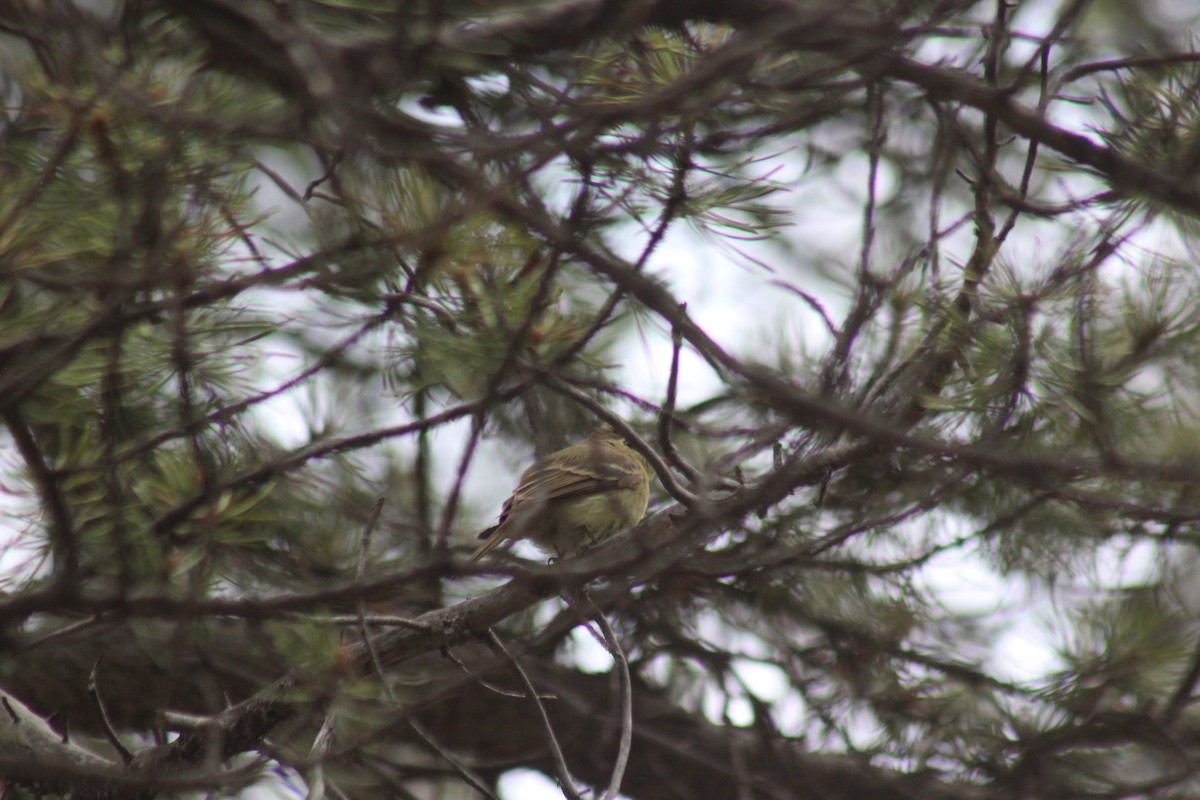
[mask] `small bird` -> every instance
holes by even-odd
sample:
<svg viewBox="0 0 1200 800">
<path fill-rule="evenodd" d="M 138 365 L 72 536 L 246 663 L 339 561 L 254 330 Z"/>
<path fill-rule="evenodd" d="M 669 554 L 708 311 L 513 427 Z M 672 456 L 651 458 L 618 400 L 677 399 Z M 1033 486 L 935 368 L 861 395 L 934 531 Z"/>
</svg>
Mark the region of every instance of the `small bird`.
<svg viewBox="0 0 1200 800">
<path fill-rule="evenodd" d="M 539 459 L 522 473 L 518 486 L 502 507 L 498 524 L 482 532 L 478 537 L 484 540 L 470 558 L 474 562 L 506 539 L 528 538 L 545 551 L 565 559 L 636 524 L 647 510 L 652 469 L 642 455 L 628 445 L 622 435 L 604 423 L 580 442 Z"/>
</svg>

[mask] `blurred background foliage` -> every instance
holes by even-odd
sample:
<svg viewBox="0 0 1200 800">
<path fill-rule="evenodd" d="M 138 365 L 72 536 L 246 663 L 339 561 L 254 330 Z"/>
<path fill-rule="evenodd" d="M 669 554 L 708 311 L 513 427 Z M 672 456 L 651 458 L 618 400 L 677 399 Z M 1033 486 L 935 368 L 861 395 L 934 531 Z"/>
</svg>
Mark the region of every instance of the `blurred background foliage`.
<svg viewBox="0 0 1200 800">
<path fill-rule="evenodd" d="M 471 573 L 464 559 L 529 460 L 584 435 L 602 404 L 627 421 L 701 500 L 685 510 L 657 483 L 651 511 L 669 509 L 693 546 L 653 571 L 605 574 L 591 587 L 633 670 L 635 734 L 626 797 L 1182 797 L 1193 793 L 1200 649 L 1195 586 L 1200 333 L 1195 301 L 1199 173 L 1193 7 L 1169 0 L 708 3 L 66 1 L 0 3 L 0 464 L 3 468 L 0 686 L 79 741 L 112 755 L 93 698 L 103 699 L 118 735 L 149 748 L 168 709 L 213 715 L 292 671 L 296 718 L 243 749 L 261 756 L 245 773 L 194 786 L 237 797 L 326 785 L 339 797 L 534 796 L 501 778 L 517 767 L 554 775 L 539 719 L 503 657 L 472 640 L 363 678 L 346 655 L 375 615 L 375 630 L 485 592 L 538 556 L 526 548 Z M 606 786 L 620 728 L 612 660 L 588 631 L 582 602 L 554 594 L 496 627 L 548 694 L 551 725 L 580 781 Z M 334 730 L 317 778 L 310 749 L 323 718 Z"/>
</svg>

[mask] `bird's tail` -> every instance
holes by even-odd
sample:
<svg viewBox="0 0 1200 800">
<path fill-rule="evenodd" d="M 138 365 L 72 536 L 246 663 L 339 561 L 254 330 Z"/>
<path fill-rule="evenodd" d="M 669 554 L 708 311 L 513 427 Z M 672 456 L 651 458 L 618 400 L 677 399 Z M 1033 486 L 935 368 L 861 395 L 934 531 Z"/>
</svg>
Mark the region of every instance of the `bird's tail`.
<svg viewBox="0 0 1200 800">
<path fill-rule="evenodd" d="M 470 561 L 476 561 L 496 547 L 502 541 L 506 538 L 506 532 L 503 528 L 503 525 L 497 525 L 489 528 L 480 533 L 478 538 L 483 539 L 483 543 L 478 547 L 470 557 Z"/>
</svg>

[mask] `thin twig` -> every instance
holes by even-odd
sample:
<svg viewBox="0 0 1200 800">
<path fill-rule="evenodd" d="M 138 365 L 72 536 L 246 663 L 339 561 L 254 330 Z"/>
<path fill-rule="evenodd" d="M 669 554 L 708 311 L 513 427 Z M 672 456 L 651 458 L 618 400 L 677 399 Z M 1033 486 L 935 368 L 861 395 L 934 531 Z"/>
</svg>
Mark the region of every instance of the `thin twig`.
<svg viewBox="0 0 1200 800">
<path fill-rule="evenodd" d="M 21 719 L 12 706 L 8 697 L 6 696 L 0 697 L 0 701 L 10 717 L 12 724 L 16 725 L 21 723 Z"/>
<path fill-rule="evenodd" d="M 428 429 L 423 429 L 416 435 L 416 453 L 413 467 L 414 495 L 414 512 L 420 534 L 417 540 L 418 554 L 423 560 L 428 558 L 433 548 L 433 530 L 432 525 L 433 507 L 431 487 L 432 479 L 432 454 Z M 423 386 L 417 390 L 413 397 L 413 415 L 419 420 L 426 419 L 428 412 L 429 390 Z"/>
<path fill-rule="evenodd" d="M 403 303 L 427 307 L 432 306 L 420 298 L 394 294 L 381 297 L 387 305 L 386 309 L 364 321 L 357 330 L 332 346 L 310 365 L 281 383 L 238 401 L 222 406 L 200 416 L 187 425 L 169 428 L 123 449 L 117 459 L 118 464 L 133 460 L 175 438 L 191 434 L 201 427 L 213 424 L 225 424 L 250 408 L 270 400 L 288 391 L 334 364 L 356 343 L 369 333 L 392 319 L 395 307 Z"/>
<path fill-rule="evenodd" d="M 49 536 L 55 560 L 54 565 L 56 584 L 68 592 L 74 592 L 78 584 L 79 554 L 74 533 L 74 526 L 69 503 L 64 495 L 59 473 L 52 469 L 45 459 L 33 433 L 20 411 L 14 407 L 4 411 L 3 419 L 35 483 L 41 499 L 41 505 L 49 517 Z"/>
<path fill-rule="evenodd" d="M 1030 140 L 1027 150 L 1025 163 L 1018 191 L 1019 200 L 1023 201 L 1027 199 L 1037 159 L 1038 145 L 1037 140 Z M 1043 49 L 1041 54 L 1040 75 L 1040 92 L 1038 104 L 1038 110 L 1044 113 L 1050 103 L 1051 97 L 1049 89 L 1049 49 Z M 1018 219 L 1021 209 L 1014 206 L 996 238 L 995 248 L 1001 247 L 1014 227 Z"/>
<path fill-rule="evenodd" d="M 694 487 L 699 487 L 701 475 L 681 457 L 671 439 L 671 429 L 674 417 L 677 393 L 680 354 L 682 345 L 682 331 L 675 325 L 672 330 L 672 357 L 669 374 L 666 399 L 660 412 L 658 430 L 659 443 L 667 462 L 684 474 Z M 686 312 L 686 303 L 681 303 L 681 310 Z"/>
<path fill-rule="evenodd" d="M 430 626 L 411 618 L 394 615 L 381 615 L 371 614 L 365 616 L 365 621 L 371 626 L 394 627 L 403 627 L 426 632 L 431 630 Z M 340 625 L 362 625 L 364 618 L 358 615 L 335 615 L 327 617 L 321 617 L 322 621 Z M 312 619 L 312 615 L 302 614 L 289 615 L 298 619 L 307 620 Z"/>
<path fill-rule="evenodd" d="M 358 558 L 356 563 L 355 582 L 360 581 L 364 575 L 372 536 L 386 498 L 382 496 L 376 500 L 372 507 L 360 541 Z"/>
<path fill-rule="evenodd" d="M 489 376 L 476 412 L 471 416 L 471 429 L 458 466 L 456 476 L 444 506 L 441 522 L 434 545 L 434 551 L 443 551 L 449 540 L 452 525 L 457 512 L 466 475 L 476 450 L 486 419 L 486 412 L 503 397 L 501 389 L 505 378 L 518 363 L 518 358 L 525 346 L 544 305 L 550 296 L 559 267 L 559 252 L 555 251 L 545 266 L 527 310 L 518 329 L 514 332 L 499 366 Z M 527 268 L 536 266 L 532 258 Z"/>
<path fill-rule="evenodd" d="M 373 641 L 368 629 L 365 598 L 359 598 L 357 611 L 361 638 L 368 652 L 373 667 L 379 678 L 384 691 L 390 703 L 395 705 L 397 701 L 389 683 Z M 373 532 L 381 513 L 385 498 L 380 496 L 373 506 L 366 525 L 363 531 L 355 577 L 356 584 L 363 577 Z"/>
<path fill-rule="evenodd" d="M 496 794 L 487 786 L 486 782 L 459 757 L 441 745 L 423 725 L 410 715 L 407 720 L 411 728 L 432 749 L 455 768 L 463 778 L 477 790 L 492 800 L 499 800 Z"/>
<path fill-rule="evenodd" d="M 619 793 L 631 751 L 633 727 L 632 704 L 632 688 L 627 659 L 611 627 L 601 611 L 586 593 L 582 596 L 594 612 L 594 619 L 603 634 L 606 648 L 614 660 L 614 669 L 618 672 L 620 687 L 621 717 L 621 732 L 618 752 L 613 768 L 608 788 L 603 796 L 603 800 L 609 800 Z"/>
<path fill-rule="evenodd" d="M 442 649 L 443 656 L 447 658 L 469 676 L 486 689 L 502 696 L 524 699 L 528 696 L 523 692 L 510 691 L 488 681 L 470 669 L 468 665 L 460 659 L 453 655 L 448 646 Z M 542 694 L 542 699 L 557 699 L 556 695 Z"/>
<path fill-rule="evenodd" d="M 65 626 L 37 636 L 25 642 L 19 644 L 19 649 L 24 652 L 79 630 L 84 629 L 100 624 L 104 621 L 102 615 L 97 614 L 92 616 L 78 620 Z"/>
<path fill-rule="evenodd" d="M 803 301 L 816 313 L 821 317 L 826 330 L 832 339 L 838 335 L 837 327 L 828 314 L 822 303 L 813 295 L 781 279 L 775 278 L 766 283 L 780 288 L 798 297 Z"/>
<path fill-rule="evenodd" d="M 820 386 L 822 394 L 831 395 L 846 384 L 849 378 L 851 358 L 855 343 L 867 322 L 874 316 L 883 298 L 879 278 L 873 274 L 871 267 L 873 249 L 876 237 L 876 218 L 879 169 L 881 153 L 886 138 L 882 89 L 878 83 L 871 83 L 867 85 L 866 110 L 872 121 L 871 136 L 867 144 L 868 158 L 867 193 L 862 216 L 862 240 L 857 271 L 857 289 L 854 304 L 834 337 L 834 347 L 822 366 Z"/>
<path fill-rule="evenodd" d="M 1145 67 L 1154 68 L 1200 61 L 1200 52 L 1182 52 L 1167 54 L 1135 57 L 1107 60 L 1083 64 L 1066 71 L 1058 79 L 1055 89 L 1056 93 L 1065 85 L 1085 76 L 1104 71 L 1115 71 Z"/>
<path fill-rule="evenodd" d="M 221 726 L 221 721 L 218 715 L 206 715 L 194 714 L 168 709 L 162 709 L 156 716 L 156 728 L 178 732 L 200 730 L 219 730 Z"/>
<path fill-rule="evenodd" d="M 321 800 L 325 797 L 326 785 L 324 769 L 324 761 L 332 745 L 334 729 L 334 712 L 332 703 L 327 703 L 326 712 L 312 746 L 308 758 L 310 766 L 306 771 L 305 779 L 308 789 L 306 800 Z"/>
<path fill-rule="evenodd" d="M 549 717 L 537 691 L 528 675 L 515 656 L 506 647 L 493 630 L 488 628 L 488 641 L 491 646 L 503 653 L 507 657 L 527 689 L 528 693 L 542 720 L 546 742 L 555 765 L 560 788 L 570 800 L 582 800 L 581 796 L 575 788 L 563 754 L 550 722 Z"/>
<path fill-rule="evenodd" d="M 0 223 L 0 234 L 5 234 L 20 219 L 21 215 L 29 213 L 39 197 L 54 178 L 63 164 L 76 146 L 82 126 L 82 120 L 90 116 L 92 103 L 90 102 L 84 107 L 75 109 L 68 128 L 47 160 L 38 177 L 20 198 L 15 200 L 4 219 Z"/>
<path fill-rule="evenodd" d="M 133 754 L 120 739 L 115 730 L 98 688 L 97 677 L 98 669 L 102 660 L 102 656 L 95 663 L 90 673 L 87 687 L 88 693 L 99 716 L 105 736 L 117 752 L 124 764 L 128 766 L 133 760 Z"/>
<path fill-rule="evenodd" d="M 658 220 L 633 267 L 636 272 L 642 272 L 652 253 L 656 250 L 687 197 L 687 186 L 686 181 L 692 161 L 693 137 L 689 134 L 686 142 L 676 153 L 676 160 L 671 188 Z M 554 359 L 550 366 L 552 370 L 571 362 L 606 324 L 627 292 L 627 288 L 618 282 L 614 290 L 594 317 L 592 324 L 573 343 Z M 590 170 L 582 176 L 584 186 L 591 186 Z M 571 217 L 576 217 L 574 208 Z"/>
<path fill-rule="evenodd" d="M 1192 658 L 1192 662 L 1188 671 L 1179 684 L 1159 718 L 1162 724 L 1168 726 L 1175 722 L 1179 715 L 1188 704 L 1192 697 L 1197 684 L 1200 680 L 1200 647 L 1198 647 Z"/>
<path fill-rule="evenodd" d="M 482 399 L 453 407 L 419 422 L 412 422 L 320 442 L 310 442 L 271 462 L 234 476 L 213 487 L 211 492 L 198 492 L 166 511 L 151 524 L 151 531 L 156 537 L 170 530 L 213 497 L 231 488 L 249 489 L 300 468 L 311 461 L 326 458 L 333 455 L 372 446 L 387 439 L 414 434 L 423 429 L 435 427 L 472 413 L 489 404 Z M 519 394 L 526 388 L 527 381 L 521 381 L 498 392 L 491 402 L 497 402 Z"/>
<path fill-rule="evenodd" d="M 570 398 L 622 434 L 628 443 L 648 461 L 669 494 L 685 508 L 690 508 L 696 505 L 697 497 L 679 484 L 662 458 L 640 439 L 626 423 L 593 398 L 554 376 L 546 376 L 545 385 L 557 392 Z"/>
<path fill-rule="evenodd" d="M 333 178 L 337 168 L 340 164 L 343 158 L 343 152 L 339 150 L 334 153 L 333 157 L 326 165 L 326 172 L 309 183 L 306 188 L 302 199 L 306 201 L 312 198 L 316 189 L 323 183 Z"/>
</svg>

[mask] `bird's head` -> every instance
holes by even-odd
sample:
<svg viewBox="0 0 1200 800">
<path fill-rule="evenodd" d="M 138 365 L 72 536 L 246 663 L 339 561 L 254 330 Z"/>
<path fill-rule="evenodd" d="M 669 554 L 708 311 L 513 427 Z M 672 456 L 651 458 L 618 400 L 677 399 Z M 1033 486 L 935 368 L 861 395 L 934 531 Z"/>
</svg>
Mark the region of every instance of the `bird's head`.
<svg viewBox="0 0 1200 800">
<path fill-rule="evenodd" d="M 599 441 L 608 441 L 615 442 L 624 441 L 624 436 L 606 422 L 598 421 L 589 434 L 589 438 Z"/>
</svg>

